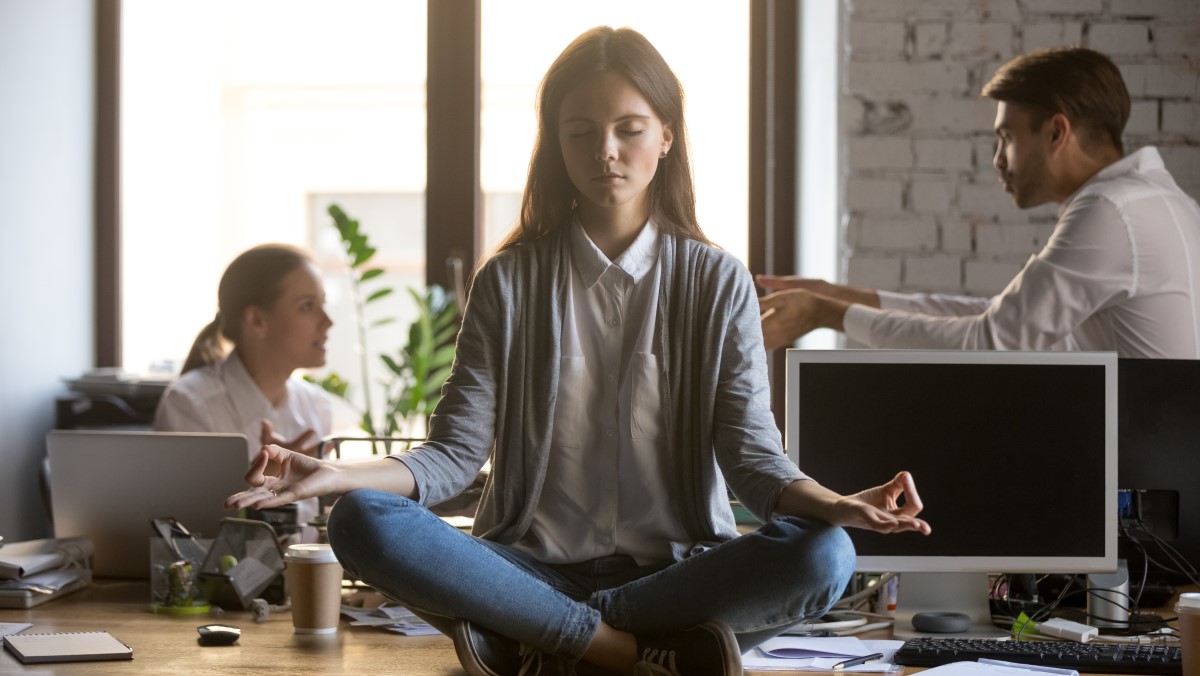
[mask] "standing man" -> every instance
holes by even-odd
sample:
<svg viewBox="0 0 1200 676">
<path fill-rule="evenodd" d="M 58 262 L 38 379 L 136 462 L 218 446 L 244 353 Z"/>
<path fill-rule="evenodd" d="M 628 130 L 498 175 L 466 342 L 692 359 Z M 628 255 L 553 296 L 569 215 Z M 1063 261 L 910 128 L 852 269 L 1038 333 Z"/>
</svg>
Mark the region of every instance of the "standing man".
<svg viewBox="0 0 1200 676">
<path fill-rule="evenodd" d="M 1119 70 L 1107 57 L 1091 49 L 1064 47 L 1033 52 L 1004 64 L 981 91 L 997 102 L 995 167 L 1004 188 L 1022 210 L 1050 202 L 1059 204 L 1059 219 L 1051 238 L 999 295 L 989 298 L 886 292 L 789 277 L 757 276 L 758 285 L 778 291 L 760 299 L 764 337 L 768 349 L 785 346 L 815 328 L 832 328 L 869 347 L 1034 350 L 1115 350 L 1119 356 L 1200 359 L 1200 207 L 1177 186 L 1153 146 L 1125 155 L 1120 137 L 1130 114 L 1130 99 Z"/>
</svg>

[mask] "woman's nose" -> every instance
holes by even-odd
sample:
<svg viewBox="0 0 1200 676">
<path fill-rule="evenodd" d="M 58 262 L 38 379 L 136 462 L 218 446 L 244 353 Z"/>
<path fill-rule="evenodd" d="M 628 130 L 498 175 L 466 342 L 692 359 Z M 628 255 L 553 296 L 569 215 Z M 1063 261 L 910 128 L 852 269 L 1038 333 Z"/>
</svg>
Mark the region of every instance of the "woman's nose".
<svg viewBox="0 0 1200 676">
<path fill-rule="evenodd" d="M 602 162 L 616 159 L 616 145 L 615 138 L 610 134 L 603 134 L 600 138 L 600 143 L 596 150 L 595 160 Z"/>
</svg>

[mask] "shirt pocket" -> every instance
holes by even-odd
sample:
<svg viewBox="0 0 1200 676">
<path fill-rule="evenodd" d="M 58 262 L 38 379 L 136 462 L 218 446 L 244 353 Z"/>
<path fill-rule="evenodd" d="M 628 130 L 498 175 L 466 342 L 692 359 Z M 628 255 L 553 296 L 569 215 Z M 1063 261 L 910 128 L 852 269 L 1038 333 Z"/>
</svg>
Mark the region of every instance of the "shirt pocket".
<svg viewBox="0 0 1200 676">
<path fill-rule="evenodd" d="M 635 353 L 632 370 L 631 423 L 631 434 L 632 438 L 655 439 L 661 438 L 663 433 L 661 384 L 662 378 L 659 367 L 659 357 L 650 353 Z"/>
<path fill-rule="evenodd" d="M 587 390 L 585 363 L 584 357 L 561 357 L 558 389 L 555 407 L 553 436 L 557 443 L 566 447 L 581 447 L 585 433 L 584 404 Z"/>
</svg>

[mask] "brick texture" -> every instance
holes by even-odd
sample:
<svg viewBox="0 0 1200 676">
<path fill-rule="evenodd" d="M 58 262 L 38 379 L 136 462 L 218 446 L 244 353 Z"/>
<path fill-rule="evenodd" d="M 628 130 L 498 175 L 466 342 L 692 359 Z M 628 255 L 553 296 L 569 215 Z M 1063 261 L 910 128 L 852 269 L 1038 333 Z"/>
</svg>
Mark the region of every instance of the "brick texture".
<svg viewBox="0 0 1200 676">
<path fill-rule="evenodd" d="M 901 291 L 918 290 L 989 295 L 1002 291 L 1030 255 L 1043 248 L 1057 219 L 1054 204 L 1021 211 L 1000 187 L 993 167 L 995 102 L 979 97 L 979 90 L 1001 64 L 1017 54 L 1052 46 L 1080 44 L 1105 52 L 1119 65 L 1133 100 L 1124 140 L 1126 153 L 1150 144 L 1157 147 L 1181 188 L 1200 199 L 1200 0 L 841 0 L 848 44 L 844 51 L 840 117 L 847 231 L 844 244 L 845 280 L 850 284 Z"/>
</svg>

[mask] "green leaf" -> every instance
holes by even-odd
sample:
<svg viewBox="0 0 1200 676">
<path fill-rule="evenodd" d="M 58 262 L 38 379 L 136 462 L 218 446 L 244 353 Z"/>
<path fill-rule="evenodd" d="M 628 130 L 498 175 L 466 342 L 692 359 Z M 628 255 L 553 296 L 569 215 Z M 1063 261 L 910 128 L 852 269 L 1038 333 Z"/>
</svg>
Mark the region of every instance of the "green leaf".
<svg viewBox="0 0 1200 676">
<path fill-rule="evenodd" d="M 374 328 L 391 324 L 396 321 L 396 317 L 388 317 L 375 320 L 369 324 L 369 328 Z"/>
<path fill-rule="evenodd" d="M 441 328 L 435 337 L 433 342 L 437 345 L 444 345 L 449 344 L 453 345 L 460 327 L 456 322 L 445 327 Z"/>
<path fill-rule="evenodd" d="M 398 376 L 402 376 L 405 370 L 389 356 L 381 353 L 380 358 L 392 373 Z"/>
<path fill-rule="evenodd" d="M 381 268 L 372 268 L 363 272 L 359 278 L 360 283 L 368 281 L 385 273 L 385 271 Z"/>
<path fill-rule="evenodd" d="M 393 289 L 389 287 L 378 290 L 368 296 L 364 302 L 369 303 L 389 295 L 393 293 Z"/>
<path fill-rule="evenodd" d="M 431 368 L 443 368 L 453 363 L 456 345 L 450 344 L 437 349 L 433 354 L 430 360 Z"/>
<path fill-rule="evenodd" d="M 367 244 L 364 238 L 364 242 L 362 247 L 354 253 L 354 261 L 353 266 L 357 267 L 363 264 L 371 258 L 376 253 L 376 249 Z"/>
</svg>

